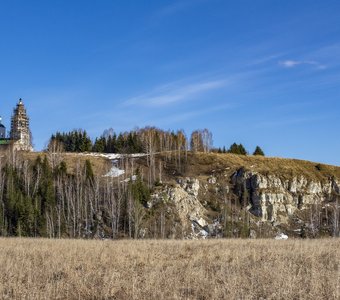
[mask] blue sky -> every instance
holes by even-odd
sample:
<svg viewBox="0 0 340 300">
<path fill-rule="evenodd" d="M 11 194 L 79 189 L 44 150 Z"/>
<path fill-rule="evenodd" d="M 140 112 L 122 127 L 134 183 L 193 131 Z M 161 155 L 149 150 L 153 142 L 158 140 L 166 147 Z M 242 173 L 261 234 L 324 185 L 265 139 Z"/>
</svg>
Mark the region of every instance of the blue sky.
<svg viewBox="0 0 340 300">
<path fill-rule="evenodd" d="M 0 2 L 0 111 L 5 125 L 9 128 L 11 112 L 19 97 L 23 98 L 30 116 L 35 148 L 42 149 L 53 132 L 84 128 L 93 137 L 98 136 L 107 128 L 112 127 L 118 132 L 148 125 L 152 125 L 167 129 L 184 129 L 188 136 L 196 128 L 208 128 L 212 131 L 215 146 L 228 146 L 234 142 L 243 143 L 250 152 L 259 144 L 268 156 L 290 157 L 340 165 L 340 1 L 286 1 L 272 0 L 226 1 L 222 0 L 138 1 L 84 1 L 27 1 L 5 0 Z"/>
</svg>

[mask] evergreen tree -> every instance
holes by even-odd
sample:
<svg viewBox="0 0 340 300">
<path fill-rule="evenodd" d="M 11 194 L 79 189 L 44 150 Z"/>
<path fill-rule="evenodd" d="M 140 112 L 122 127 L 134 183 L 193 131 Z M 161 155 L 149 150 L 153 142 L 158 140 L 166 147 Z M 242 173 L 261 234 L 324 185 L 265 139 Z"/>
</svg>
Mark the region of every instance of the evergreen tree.
<svg viewBox="0 0 340 300">
<path fill-rule="evenodd" d="M 62 133 L 58 132 L 54 135 L 51 136 L 49 143 L 49 145 L 55 140 L 59 142 L 63 145 L 63 149 L 67 152 L 80 152 L 91 151 L 92 147 L 92 142 L 85 130 L 78 129 L 80 130 L 74 130 L 70 132 L 66 133 Z"/>
<path fill-rule="evenodd" d="M 38 198 L 40 199 L 40 230 L 43 235 L 47 234 L 47 228 L 46 230 L 47 222 L 47 216 L 52 220 L 54 219 L 55 195 L 53 180 L 53 173 L 46 156 L 45 156 L 41 166 L 42 176 L 40 183 L 39 190 L 39 194 Z"/>
<path fill-rule="evenodd" d="M 238 147 L 239 146 L 235 143 L 233 143 L 230 147 L 228 151 L 228 153 L 239 154 Z"/>
<path fill-rule="evenodd" d="M 242 144 L 239 144 L 233 143 L 230 147 L 228 151 L 228 153 L 230 153 L 242 155 L 247 155 L 247 151 L 246 150 Z"/>
<path fill-rule="evenodd" d="M 134 200 L 143 205 L 144 206 L 146 206 L 148 201 L 150 200 L 150 191 L 146 184 L 142 181 L 141 177 L 138 173 L 139 173 L 137 170 L 137 177 L 135 181 L 131 185 L 131 189 Z"/>
<path fill-rule="evenodd" d="M 106 142 L 104 138 L 102 137 L 98 138 L 96 138 L 93 146 L 92 151 L 95 152 L 103 153 L 106 149 Z"/>
<path fill-rule="evenodd" d="M 62 175 L 68 174 L 67 173 L 67 166 L 65 162 L 66 161 L 61 161 L 59 165 L 57 167 L 56 173 Z"/>
<path fill-rule="evenodd" d="M 239 146 L 239 154 L 242 155 L 247 155 L 247 152 L 245 148 L 242 144 L 239 144 L 238 148 Z"/>
<path fill-rule="evenodd" d="M 114 134 L 110 135 L 106 138 L 105 139 L 106 144 L 105 148 L 105 152 L 108 153 L 117 153 L 116 139 L 117 139 L 116 133 L 112 133 Z"/>
<path fill-rule="evenodd" d="M 117 138 L 116 143 L 117 154 L 118 153 L 123 153 L 124 151 L 125 145 L 124 138 L 122 133 L 120 133 Z"/>
<path fill-rule="evenodd" d="M 258 146 L 256 146 L 256 148 L 254 152 L 253 151 L 253 155 L 256 155 L 265 156 L 265 155 L 262 149 Z"/>
<path fill-rule="evenodd" d="M 86 178 L 91 181 L 92 180 L 94 179 L 94 174 L 90 160 L 87 159 L 85 162 L 85 170 Z"/>
</svg>

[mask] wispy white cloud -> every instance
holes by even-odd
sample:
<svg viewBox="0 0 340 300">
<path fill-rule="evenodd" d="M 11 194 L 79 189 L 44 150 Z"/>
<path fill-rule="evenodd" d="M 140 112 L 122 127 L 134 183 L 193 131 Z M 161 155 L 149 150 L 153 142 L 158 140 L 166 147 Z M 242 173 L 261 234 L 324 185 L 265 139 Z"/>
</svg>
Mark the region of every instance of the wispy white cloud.
<svg viewBox="0 0 340 300">
<path fill-rule="evenodd" d="M 278 58 L 283 56 L 285 54 L 283 53 L 278 53 L 280 54 L 275 54 L 262 57 L 255 59 L 250 63 L 249 62 L 249 66 L 254 66 L 264 64 L 272 61 L 278 59 Z"/>
<path fill-rule="evenodd" d="M 338 54 L 340 50 L 340 43 L 336 43 L 334 44 L 330 44 L 323 47 L 317 49 L 313 51 L 309 54 L 312 57 L 316 57 L 321 58 L 324 60 L 328 61 L 330 60 L 338 62 L 339 60 L 339 56 Z"/>
<path fill-rule="evenodd" d="M 158 119 L 153 120 L 152 123 L 155 124 L 164 126 L 167 125 L 173 125 L 174 123 L 178 123 L 183 122 L 196 117 L 210 114 L 216 112 L 222 111 L 235 108 L 237 105 L 234 103 L 227 103 L 229 104 L 218 105 L 214 106 L 204 109 L 189 111 L 181 113 L 176 113 L 172 115 L 168 116 L 164 118 Z"/>
<path fill-rule="evenodd" d="M 300 65 L 310 65 L 315 67 L 318 69 L 325 69 L 326 67 L 326 66 L 316 61 L 311 61 L 293 60 L 285 60 L 283 61 L 279 61 L 279 65 L 280 65 L 286 68 L 292 68 L 296 67 Z"/>
<path fill-rule="evenodd" d="M 291 68 L 301 64 L 301 62 L 300 61 L 288 60 L 284 60 L 286 61 L 281 61 L 278 63 L 282 66 L 289 68 Z"/>
<path fill-rule="evenodd" d="M 219 80 L 211 80 L 203 81 L 192 83 L 174 83 L 163 85 L 154 89 L 154 90 L 148 93 L 135 97 L 129 99 L 124 102 L 125 105 L 138 105 L 154 107 L 168 105 L 176 103 L 180 101 L 185 101 L 193 99 L 198 97 L 205 93 L 215 90 L 220 89 L 228 85 L 229 81 L 228 79 L 221 79 Z"/>
</svg>

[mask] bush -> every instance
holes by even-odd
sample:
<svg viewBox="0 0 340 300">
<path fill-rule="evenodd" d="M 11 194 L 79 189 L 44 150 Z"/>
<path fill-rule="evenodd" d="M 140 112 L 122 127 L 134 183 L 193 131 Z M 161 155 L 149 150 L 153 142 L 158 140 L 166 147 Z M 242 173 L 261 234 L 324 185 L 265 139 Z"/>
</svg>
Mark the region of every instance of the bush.
<svg viewBox="0 0 340 300">
<path fill-rule="evenodd" d="M 323 170 L 322 169 L 322 165 L 320 164 L 318 164 L 314 167 L 319 171 Z"/>
</svg>

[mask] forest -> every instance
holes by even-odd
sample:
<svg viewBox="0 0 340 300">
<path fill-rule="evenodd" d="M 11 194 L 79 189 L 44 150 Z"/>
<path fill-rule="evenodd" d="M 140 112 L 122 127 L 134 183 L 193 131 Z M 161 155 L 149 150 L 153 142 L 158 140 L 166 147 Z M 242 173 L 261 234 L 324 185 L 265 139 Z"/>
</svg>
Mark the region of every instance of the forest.
<svg viewBox="0 0 340 300">
<path fill-rule="evenodd" d="M 38 157 L 33 161 L 26 159 L 17 152 L 9 152 L 6 156 L 2 156 L 0 163 L 0 236 L 64 237 L 77 238 L 102 237 L 104 236 L 114 238 L 119 235 L 133 237 L 137 231 L 140 211 L 150 195 L 150 190 L 143 182 L 137 172 L 137 180 L 127 183 L 113 182 L 113 179 L 94 175 L 91 162 L 87 160 L 83 163 L 77 161 L 73 172 L 69 172 L 65 161 L 55 156 L 51 157 L 47 154 Z"/>
<path fill-rule="evenodd" d="M 251 230 L 261 216 L 261 210 L 250 182 L 233 183 L 234 175 L 243 173 L 244 167 L 251 169 L 256 165 L 269 178 L 268 171 L 276 175 L 283 172 L 282 177 L 294 179 L 292 171 L 296 168 L 300 175 L 309 176 L 313 174 L 316 183 L 320 175 L 326 179 L 339 170 L 330 166 L 275 158 L 247 157 L 248 153 L 242 144 L 233 143 L 228 150 L 213 148 L 211 132 L 206 129 L 193 131 L 189 140 L 183 131 L 164 131 L 151 126 L 117 135 L 110 129 L 93 143 L 84 130 L 75 130 L 68 133 L 57 133 L 52 136 L 45 151 L 31 154 L 11 149 L 2 153 L 0 160 L 0 235 L 60 238 L 143 238 L 143 229 L 147 229 L 149 238 L 181 237 L 185 236 L 178 212 L 174 207 L 174 202 L 163 200 L 151 205 L 154 194 L 159 198 L 170 196 L 176 185 L 183 183 L 184 177 L 201 178 L 201 200 L 210 215 L 211 221 L 216 220 L 221 228 L 214 230 L 212 234 L 225 237 L 249 237 Z M 303 195 L 297 195 L 299 203 L 297 212 L 306 225 L 299 225 L 300 235 L 304 237 L 306 231 L 311 232 L 310 236 L 334 234 L 338 232 L 337 222 L 338 212 L 333 206 L 333 199 L 323 208 L 321 204 L 315 205 L 309 215 L 307 210 L 300 210 Z M 109 160 L 103 158 L 104 164 L 99 171 L 96 165 L 99 161 L 88 151 L 114 153 L 122 153 L 116 166 L 125 172 L 124 176 L 104 176 L 112 164 Z M 261 226 L 270 226 L 259 230 L 262 236 L 271 233 L 270 223 L 263 222 Z M 261 147 L 256 147 L 253 155 L 264 156 Z M 128 153 L 143 153 L 140 159 Z M 219 172 L 221 181 L 216 183 L 216 177 Z M 190 194 L 186 194 L 187 201 L 191 202 Z"/>
<path fill-rule="evenodd" d="M 177 169 L 181 169 L 185 161 L 186 152 L 190 149 L 194 152 L 208 152 L 212 150 L 212 133 L 207 129 L 193 131 L 189 142 L 182 130 L 175 131 L 164 131 L 151 126 L 141 129 L 116 135 L 111 129 L 107 131 L 92 143 L 85 130 L 75 130 L 68 133 L 57 133 L 51 137 L 47 149 L 33 160 L 25 158 L 20 152 L 9 151 L 0 158 L 0 235 L 5 236 L 25 236 L 85 238 L 105 236 L 113 238 L 120 237 L 137 237 L 141 221 L 145 214 L 145 207 L 153 187 L 159 180 L 156 175 L 155 158 L 155 152 L 165 152 L 167 160 L 175 164 Z M 64 161 L 62 153 L 67 152 L 84 152 L 87 151 L 118 153 L 134 153 L 143 152 L 148 154 L 147 158 L 148 172 L 145 178 L 137 169 L 132 172 L 136 174 L 136 180 L 128 182 L 121 182 L 99 176 L 94 173 L 90 160 L 77 161 L 71 173 L 68 169 L 68 164 Z M 160 229 L 154 230 L 153 237 L 164 236 L 164 228 L 159 224 Z M 134 161 L 125 160 L 125 168 L 130 168 Z M 159 219 L 153 216 L 155 223 L 162 223 L 163 214 Z"/>
<path fill-rule="evenodd" d="M 82 129 L 74 130 L 67 132 L 58 132 L 52 135 L 49 142 L 48 147 L 55 146 L 56 141 L 62 149 L 67 152 L 88 152 L 111 153 L 147 153 L 151 150 L 155 152 L 170 151 L 178 151 L 191 150 L 195 152 L 202 152 L 206 153 L 211 151 L 221 153 L 231 153 L 243 155 L 247 155 L 248 152 L 242 144 L 233 143 L 227 150 L 225 146 L 216 148 L 213 147 L 213 136 L 211 131 L 207 129 L 200 129 L 194 130 L 188 138 L 183 130 L 171 131 L 153 127 L 144 127 L 146 128 L 137 129 L 126 132 L 116 133 L 112 128 L 105 130 L 101 136 L 95 138 L 93 142 L 86 131 Z M 263 151 L 258 145 L 252 155 L 264 155 Z"/>
</svg>

